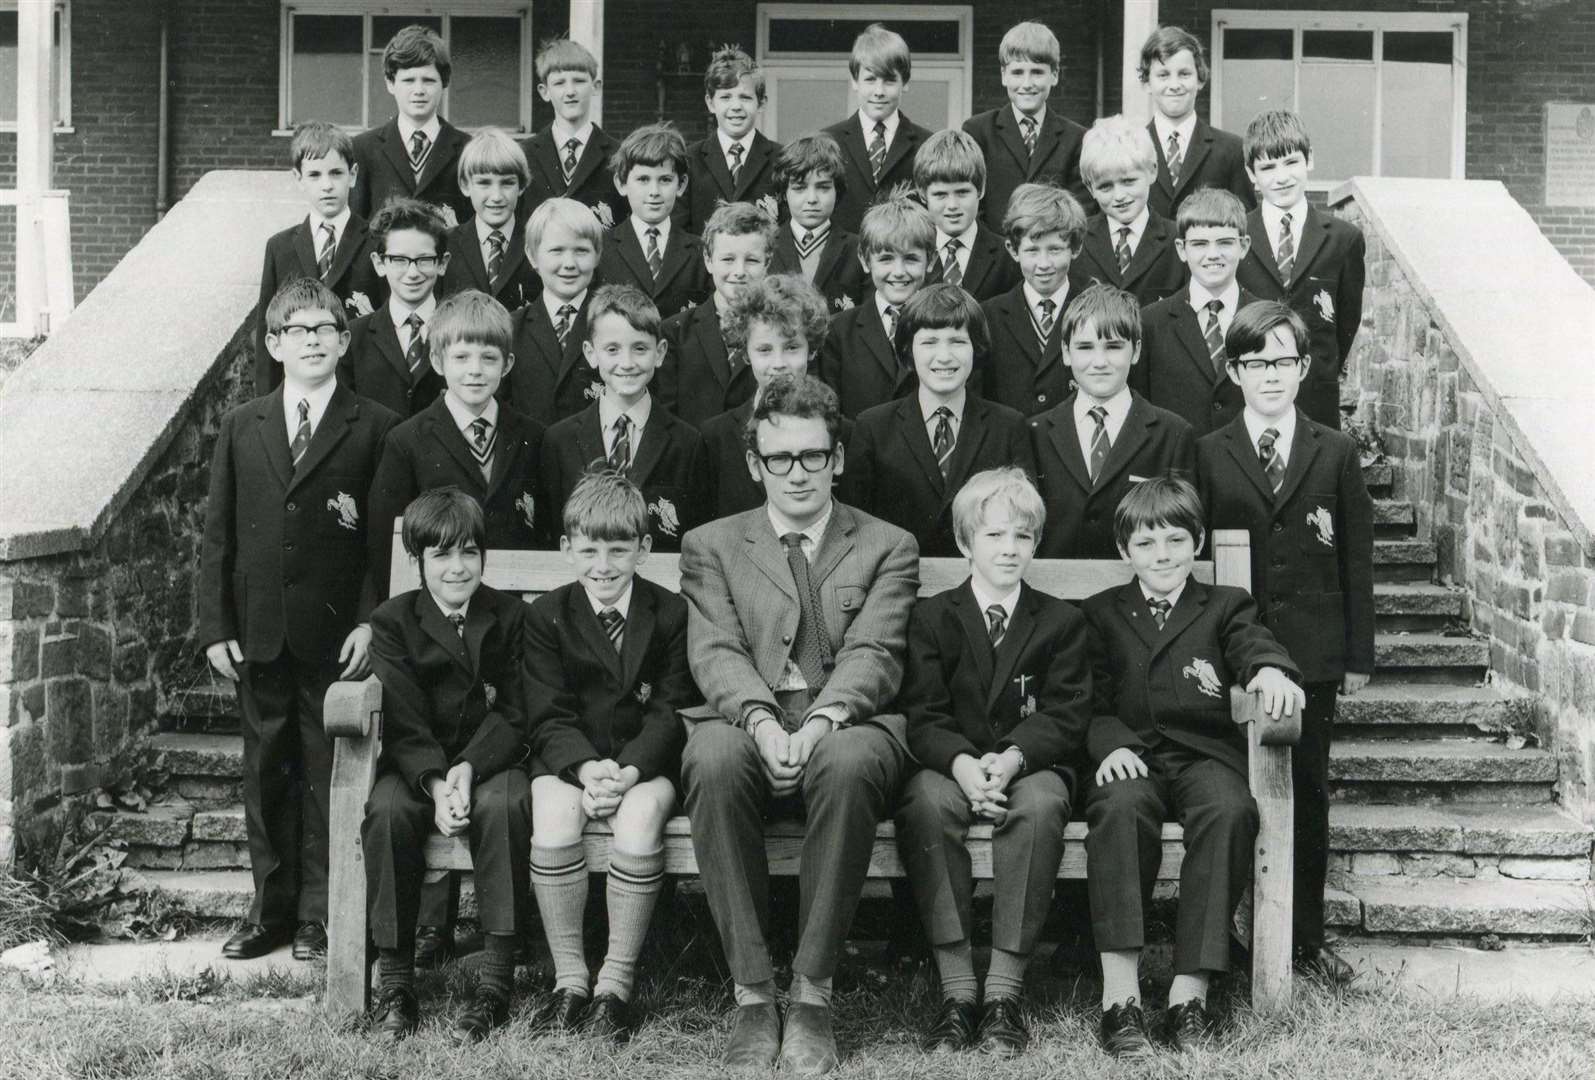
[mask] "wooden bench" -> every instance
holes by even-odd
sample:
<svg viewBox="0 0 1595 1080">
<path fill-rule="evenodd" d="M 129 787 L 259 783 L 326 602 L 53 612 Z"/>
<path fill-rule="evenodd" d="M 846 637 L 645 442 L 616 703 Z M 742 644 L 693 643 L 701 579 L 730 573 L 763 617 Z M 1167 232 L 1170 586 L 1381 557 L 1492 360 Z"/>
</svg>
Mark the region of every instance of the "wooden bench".
<svg viewBox="0 0 1595 1080">
<path fill-rule="evenodd" d="M 335 743 L 330 806 L 330 870 L 328 982 L 325 1007 L 332 1015 L 364 1010 L 369 992 L 366 880 L 360 836 L 365 804 L 375 780 L 381 733 L 381 686 L 374 676 L 363 681 L 334 683 L 326 695 L 324 724 Z M 1260 824 L 1255 850 L 1252 920 L 1252 997 L 1254 1009 L 1269 1012 L 1289 1003 L 1291 988 L 1291 933 L 1293 814 L 1289 747 L 1300 738 L 1299 718 L 1271 722 L 1239 687 L 1230 689 L 1233 717 L 1248 730 L 1250 786 L 1259 808 Z M 569 563 L 558 552 L 493 550 L 486 554 L 483 580 L 500 590 L 523 594 L 528 600 L 570 581 Z M 1036 560 L 1026 578 L 1035 588 L 1076 601 L 1130 579 L 1129 565 L 1117 560 Z M 1230 530 L 1213 534 L 1214 559 L 1196 564 L 1196 579 L 1250 588 L 1250 559 L 1247 533 Z M 771 822 L 766 829 L 771 874 L 796 876 L 803 827 L 793 822 Z M 679 815 L 668 824 L 665 837 L 666 872 L 679 875 L 698 874 L 688 819 Z M 969 571 L 963 559 L 927 557 L 920 562 L 920 596 L 933 595 L 962 582 Z M 434 834 L 426 843 L 426 865 L 432 874 L 472 868 L 466 840 Z M 904 877 L 891 821 L 880 824 L 868 874 L 878 878 Z M 1086 877 L 1085 824 L 1070 823 L 1057 877 L 1077 880 Z M 1164 824 L 1160 881 L 1178 881 L 1184 834 L 1177 824 Z M 610 831 L 607 823 L 594 822 L 584 832 L 588 869 L 599 873 L 607 868 Z M 967 838 L 976 878 L 991 879 L 990 825 L 974 825 Z M 680 590 L 678 556 L 655 554 L 645 561 L 640 573 L 663 587 Z M 415 564 L 402 553 L 395 523 L 392 595 L 420 586 Z"/>
</svg>

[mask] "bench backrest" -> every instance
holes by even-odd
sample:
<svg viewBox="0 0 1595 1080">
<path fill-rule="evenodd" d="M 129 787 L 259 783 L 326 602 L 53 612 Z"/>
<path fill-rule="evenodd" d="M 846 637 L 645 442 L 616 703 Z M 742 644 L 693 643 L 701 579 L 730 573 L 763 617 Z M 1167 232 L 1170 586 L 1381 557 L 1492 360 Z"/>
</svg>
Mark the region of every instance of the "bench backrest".
<svg viewBox="0 0 1595 1080">
<path fill-rule="evenodd" d="M 559 551 L 492 549 L 485 554 L 483 582 L 501 591 L 520 593 L 527 601 L 572 581 L 571 567 Z M 1025 578 L 1037 590 L 1067 600 L 1080 600 L 1130 580 L 1133 572 L 1127 562 L 1116 559 L 1035 559 Z M 1243 530 L 1217 530 L 1211 540 L 1213 559 L 1197 561 L 1192 574 L 1198 581 L 1250 588 L 1249 535 Z M 968 561 L 962 558 L 928 557 L 920 559 L 920 596 L 930 596 L 961 584 L 969 573 Z M 418 567 L 404 551 L 399 534 L 403 519 L 394 520 L 389 596 L 420 587 Z M 680 592 L 679 555 L 656 552 L 643 562 L 638 574 L 665 588 Z"/>
</svg>

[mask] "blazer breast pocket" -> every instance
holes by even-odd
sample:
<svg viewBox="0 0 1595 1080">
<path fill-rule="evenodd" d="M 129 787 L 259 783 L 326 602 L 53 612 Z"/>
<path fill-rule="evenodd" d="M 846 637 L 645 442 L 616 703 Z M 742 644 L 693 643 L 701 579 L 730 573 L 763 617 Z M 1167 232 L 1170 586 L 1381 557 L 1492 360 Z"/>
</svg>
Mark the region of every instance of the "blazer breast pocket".
<svg viewBox="0 0 1595 1080">
<path fill-rule="evenodd" d="M 1210 650 L 1182 651 L 1176 646 L 1171 647 L 1169 659 L 1174 668 L 1174 680 L 1176 696 L 1183 711 L 1201 711 L 1220 707 L 1227 699 L 1227 683 L 1229 674 L 1221 657 Z"/>
<path fill-rule="evenodd" d="M 844 632 L 862 608 L 867 597 L 867 589 L 857 585 L 839 585 L 834 587 L 835 600 L 842 627 Z"/>
<path fill-rule="evenodd" d="M 1297 532 L 1300 552 L 1305 558 L 1336 557 L 1339 539 L 1335 527 L 1337 504 L 1337 495 L 1330 493 L 1319 493 L 1307 492 L 1298 501 L 1299 520 L 1287 523 Z"/>
</svg>

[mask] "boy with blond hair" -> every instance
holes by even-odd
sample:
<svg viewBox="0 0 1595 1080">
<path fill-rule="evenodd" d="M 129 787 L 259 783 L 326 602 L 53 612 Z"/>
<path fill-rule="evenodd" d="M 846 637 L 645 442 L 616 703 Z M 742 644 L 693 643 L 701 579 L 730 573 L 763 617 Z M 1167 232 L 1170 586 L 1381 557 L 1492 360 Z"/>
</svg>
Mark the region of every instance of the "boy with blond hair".
<svg viewBox="0 0 1595 1080">
<path fill-rule="evenodd" d="M 529 183 L 529 166 L 521 148 L 503 129 L 488 127 L 480 129 L 467 143 L 459 158 L 458 183 L 471 202 L 472 216 L 451 230 L 447 246 L 454 256 L 438 287 L 439 295 L 443 298 L 468 289 L 483 291 L 510 310 L 516 310 L 540 294 L 542 284 L 526 257 L 520 200 Z"/>
<path fill-rule="evenodd" d="M 1156 152 L 1146 131 L 1120 115 L 1099 119 L 1085 135 L 1081 157 L 1082 176 L 1100 212 L 1089 219 L 1079 257 L 1071 267 L 1071 278 L 1078 289 L 1096 280 L 1132 293 L 1143 307 L 1176 292 L 1184 283 L 1187 269 L 1177 256 L 1173 224 L 1148 210 L 1148 196 L 1156 175 Z"/>
<path fill-rule="evenodd" d="M 542 294 L 512 315 L 512 352 L 520 359 L 501 384 L 501 398 L 546 427 L 584 409 L 601 395 L 602 387 L 595 371 L 582 360 L 582 344 L 586 339 L 590 297 L 605 238 L 603 227 L 587 207 L 571 198 L 555 197 L 542 202 L 527 221 L 525 241 L 528 260 L 542 282 Z"/>
</svg>

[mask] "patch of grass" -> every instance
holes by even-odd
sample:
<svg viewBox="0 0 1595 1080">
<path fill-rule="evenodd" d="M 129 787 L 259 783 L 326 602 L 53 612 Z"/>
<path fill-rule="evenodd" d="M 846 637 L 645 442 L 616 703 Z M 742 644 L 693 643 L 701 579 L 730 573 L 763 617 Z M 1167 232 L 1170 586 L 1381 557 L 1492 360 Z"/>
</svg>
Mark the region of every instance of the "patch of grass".
<svg viewBox="0 0 1595 1080">
<path fill-rule="evenodd" d="M 27 339 L 13 338 L 0 338 L 0 386 L 4 385 L 5 381 L 42 342 L 42 338 Z M 4 299 L 9 301 L 9 294 Z"/>
<path fill-rule="evenodd" d="M 0 952 L 38 939 L 55 943 L 61 939 L 53 924 L 53 912 L 45 896 L 44 891 L 34 879 L 16 876 L 9 868 L 0 868 Z"/>
</svg>

